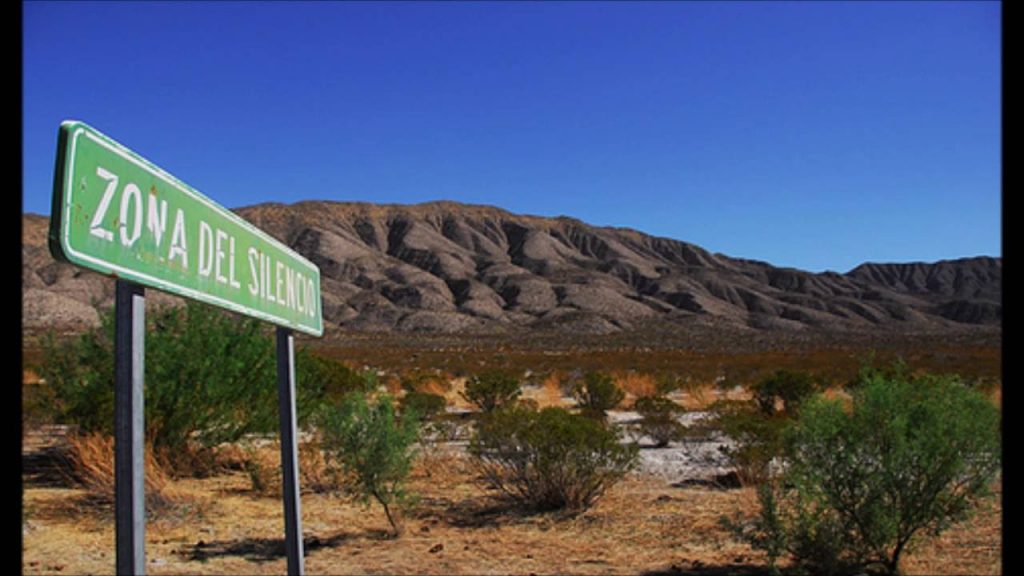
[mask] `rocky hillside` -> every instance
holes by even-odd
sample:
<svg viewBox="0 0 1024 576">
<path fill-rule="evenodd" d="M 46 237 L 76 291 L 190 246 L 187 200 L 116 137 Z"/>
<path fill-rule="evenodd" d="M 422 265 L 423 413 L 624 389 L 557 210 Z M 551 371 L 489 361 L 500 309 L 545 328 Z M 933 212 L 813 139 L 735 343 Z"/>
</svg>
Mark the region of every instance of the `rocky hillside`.
<svg viewBox="0 0 1024 576">
<path fill-rule="evenodd" d="M 942 330 L 1001 325 L 1001 259 L 984 257 L 930 263 L 862 265 L 845 274 L 829 272 L 818 274 L 714 254 L 692 244 L 624 229 L 595 227 L 573 219 L 515 215 L 496 208 L 441 202 L 409 206 L 322 202 L 305 202 L 292 205 L 266 204 L 239 209 L 238 213 L 306 256 L 321 268 L 325 326 L 360 331 L 507 333 L 524 329 L 594 334 L 714 321 L 745 329 L 849 331 Z M 112 303 L 113 281 L 52 260 L 46 246 L 46 217 L 26 215 L 23 220 L 24 327 L 77 329 L 97 322 L 96 307 Z"/>
</svg>

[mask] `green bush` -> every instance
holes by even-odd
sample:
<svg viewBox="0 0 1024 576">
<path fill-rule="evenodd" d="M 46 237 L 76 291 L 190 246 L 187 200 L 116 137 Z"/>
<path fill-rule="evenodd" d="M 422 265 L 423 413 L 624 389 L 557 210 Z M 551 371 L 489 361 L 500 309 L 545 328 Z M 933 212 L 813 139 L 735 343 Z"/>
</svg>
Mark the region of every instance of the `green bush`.
<svg viewBox="0 0 1024 576">
<path fill-rule="evenodd" d="M 372 372 L 359 372 L 338 361 L 311 353 L 303 348 L 296 355 L 296 370 L 297 394 L 301 394 L 297 402 L 305 409 L 300 409 L 299 420 L 304 421 L 306 416 L 314 411 L 320 403 L 339 404 L 345 396 L 351 393 L 367 393 L 376 387 L 376 378 Z"/>
<path fill-rule="evenodd" d="M 145 417 L 146 439 L 158 450 L 159 456 L 174 465 L 174 473 L 208 474 L 213 461 L 209 448 L 224 442 L 233 442 L 250 433 L 278 433 L 275 345 L 269 327 L 257 320 L 238 317 L 199 303 L 187 302 L 184 307 L 165 307 L 147 311 L 145 374 Z M 59 340 L 49 333 L 43 340 L 43 362 L 38 371 L 46 382 L 38 397 L 46 401 L 46 410 L 56 422 L 74 425 L 84 433 L 112 434 L 114 401 L 113 310 L 101 314 L 101 326 L 71 339 Z M 347 393 L 376 386 L 371 376 L 359 374 L 337 362 L 312 355 L 304 349 L 296 353 L 297 411 L 300 425 L 304 425 L 317 406 L 325 402 L 338 401 Z"/>
<path fill-rule="evenodd" d="M 68 340 L 59 340 L 51 331 L 45 335 L 42 342 L 44 362 L 39 366 L 40 377 L 45 381 L 46 392 L 39 394 L 47 405 L 45 410 L 53 415 L 54 420 L 59 423 L 76 425 L 83 433 L 100 433 L 113 436 L 114 382 L 113 347 L 114 319 L 112 313 L 101 314 L 101 326 Z"/>
<path fill-rule="evenodd" d="M 886 364 L 879 365 L 876 354 L 873 350 L 859 358 L 859 365 L 857 374 L 853 379 L 845 383 L 845 388 L 854 389 L 876 378 L 883 378 L 891 380 L 910 380 L 914 377 L 909 366 L 902 357 L 898 357 L 894 360 Z"/>
<path fill-rule="evenodd" d="M 146 434 L 156 447 L 164 447 L 173 451 L 185 447 L 190 438 L 207 447 L 238 440 L 245 434 L 276 432 L 278 427 L 275 344 L 266 325 L 256 320 L 230 315 L 210 306 L 190 302 L 183 308 L 163 308 L 152 314 L 152 322 L 146 336 L 145 383 L 146 394 L 145 401 Z"/>
<path fill-rule="evenodd" d="M 782 447 L 782 432 L 791 419 L 783 413 L 767 415 L 755 405 L 749 402 L 735 401 L 720 401 L 713 404 L 712 411 L 715 415 L 713 425 L 733 441 L 732 445 L 721 449 L 732 461 L 741 482 L 746 485 L 755 485 L 763 483 L 769 478 L 772 462 L 780 455 Z"/>
<path fill-rule="evenodd" d="M 381 504 L 396 537 L 402 532 L 397 512 L 412 502 L 413 498 L 404 488 L 414 457 L 413 445 L 418 437 L 418 417 L 410 412 L 400 419 L 396 418 L 391 399 L 386 394 L 371 404 L 363 394 L 348 395 L 337 409 L 321 411 L 318 421 L 323 438 L 323 448 L 340 462 L 346 473 L 353 479 L 356 489 L 366 504 L 371 498 Z"/>
<path fill-rule="evenodd" d="M 786 370 L 778 370 L 773 374 L 759 381 L 751 387 L 756 402 L 763 413 L 767 415 L 773 415 L 777 410 L 777 403 L 781 401 L 783 405 L 783 411 L 792 414 L 798 409 L 800 404 L 818 390 L 818 385 L 809 374 L 802 372 L 797 372 Z"/>
<path fill-rule="evenodd" d="M 786 370 L 779 370 L 750 386 L 755 402 L 719 401 L 713 407 L 719 429 L 735 443 L 731 446 L 721 449 L 733 460 L 739 480 L 746 485 L 758 485 L 768 480 L 772 463 L 780 454 L 782 447 L 782 432 L 795 416 L 801 405 L 821 387 L 808 373 Z"/>
<path fill-rule="evenodd" d="M 512 406 L 488 414 L 480 421 L 470 444 L 470 453 L 476 458 L 483 476 L 489 483 L 520 504 L 535 510 L 568 509 L 574 511 L 586 509 L 610 487 L 637 464 L 637 447 L 622 445 L 616 433 L 593 419 L 571 413 L 561 408 L 545 408 L 539 412 L 522 406 Z"/>
<path fill-rule="evenodd" d="M 612 409 L 619 405 L 625 397 L 625 393 L 616 385 L 610 375 L 599 372 L 590 372 L 585 374 L 582 382 L 577 382 L 573 388 L 573 395 L 583 414 L 592 417 L 604 419 L 607 411 Z"/>
<path fill-rule="evenodd" d="M 472 376 L 467 383 L 465 389 L 461 394 L 464 399 L 478 407 L 483 413 L 489 413 L 501 407 L 514 403 L 522 393 L 518 380 L 513 376 L 507 373 L 495 370 Z"/>
<path fill-rule="evenodd" d="M 667 446 L 670 442 L 682 439 L 686 433 L 686 429 L 678 420 L 678 415 L 683 412 L 683 408 L 671 400 L 662 396 L 639 397 L 633 407 L 641 416 L 639 427 L 640 432 L 654 440 L 655 446 L 659 448 Z"/>
<path fill-rule="evenodd" d="M 896 575 L 902 554 L 923 535 L 936 535 L 968 515 L 976 499 L 985 494 L 1000 465 L 1000 413 L 985 397 L 951 377 L 889 378 L 876 373 L 868 376 L 854 392 L 852 408 L 845 407 L 841 401 L 816 397 L 804 404 L 798 419 L 784 436 L 785 469 L 778 481 L 761 488 L 762 513 L 749 536 L 752 544 L 767 551 L 773 559 L 787 553 L 799 564 L 821 574 L 872 569 Z"/>
<path fill-rule="evenodd" d="M 440 395 L 426 392 L 410 391 L 404 395 L 400 401 L 400 407 L 402 414 L 411 413 L 415 413 L 422 420 L 429 420 L 433 418 L 444 411 L 446 406 L 446 399 Z"/>
<path fill-rule="evenodd" d="M 145 423 L 147 440 L 164 453 L 179 452 L 193 439 L 205 447 L 236 440 L 246 433 L 276 431 L 277 419 L 275 354 L 273 341 L 260 322 L 228 315 L 208 306 L 190 302 L 184 308 L 166 307 L 147 313 L 145 373 Z M 52 409 L 58 422 L 76 425 L 83 432 L 113 433 L 114 380 L 113 375 L 113 312 L 102 314 L 102 326 L 73 339 L 60 342 L 51 336 L 44 340 L 44 362 L 41 372 L 52 392 Z"/>
</svg>

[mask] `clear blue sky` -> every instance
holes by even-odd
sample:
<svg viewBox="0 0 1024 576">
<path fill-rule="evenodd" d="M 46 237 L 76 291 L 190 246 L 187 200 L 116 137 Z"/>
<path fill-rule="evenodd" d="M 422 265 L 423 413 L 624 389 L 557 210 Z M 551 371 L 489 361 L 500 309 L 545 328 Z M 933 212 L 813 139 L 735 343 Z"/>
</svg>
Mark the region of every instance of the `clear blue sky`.
<svg viewBox="0 0 1024 576">
<path fill-rule="evenodd" d="M 86 121 L 227 207 L 317 199 L 408 204 L 440 199 L 494 205 L 519 213 L 572 216 L 593 224 L 629 227 L 695 243 L 716 252 L 810 270 L 845 271 L 864 261 L 923 261 L 1001 253 L 1001 6 L 994 2 L 550 2 L 153 3 L 29 2 L 23 3 L 23 211 L 48 214 L 58 125 L 64 118 Z"/>
</svg>

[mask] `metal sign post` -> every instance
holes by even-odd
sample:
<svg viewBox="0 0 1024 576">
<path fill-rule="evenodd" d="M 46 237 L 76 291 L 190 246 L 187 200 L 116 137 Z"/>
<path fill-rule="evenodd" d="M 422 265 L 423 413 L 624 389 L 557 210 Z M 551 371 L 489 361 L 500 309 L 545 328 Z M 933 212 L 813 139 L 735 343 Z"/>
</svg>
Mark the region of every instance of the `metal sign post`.
<svg viewBox="0 0 1024 576">
<path fill-rule="evenodd" d="M 295 393 L 294 337 L 288 328 L 278 327 L 276 332 L 279 411 L 281 438 L 281 454 L 283 478 L 282 486 L 285 518 L 285 539 L 287 559 L 287 571 L 290 576 L 304 574 L 304 560 L 298 475 L 297 436 Z"/>
<path fill-rule="evenodd" d="M 145 566 L 144 423 L 144 357 L 145 311 L 144 288 L 134 283 L 118 280 L 116 284 L 115 305 L 115 434 L 116 570 L 118 574 L 144 574 Z"/>
<path fill-rule="evenodd" d="M 276 324 L 284 506 L 288 574 L 300 575 L 304 572 L 298 470 L 293 330 L 320 337 L 323 332 L 319 268 L 285 245 L 115 141 L 80 121 L 66 121 L 60 125 L 54 181 L 54 195 L 48 243 L 54 258 L 116 278 L 115 401 L 116 570 L 120 574 L 143 575 L 145 567 L 144 533 L 145 529 L 143 388 L 145 315 L 143 286 L 155 288 Z"/>
</svg>

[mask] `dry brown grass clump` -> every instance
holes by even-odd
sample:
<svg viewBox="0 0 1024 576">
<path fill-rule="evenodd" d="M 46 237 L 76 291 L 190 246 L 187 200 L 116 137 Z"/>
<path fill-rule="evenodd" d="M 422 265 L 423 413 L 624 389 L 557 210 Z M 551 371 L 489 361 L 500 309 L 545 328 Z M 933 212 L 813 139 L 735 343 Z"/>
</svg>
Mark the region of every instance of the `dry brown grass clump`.
<svg viewBox="0 0 1024 576">
<path fill-rule="evenodd" d="M 464 398 L 464 393 L 468 378 L 464 377 L 452 378 L 448 383 L 448 389 L 444 395 L 448 406 L 458 410 L 475 410 L 475 406 Z"/>
<path fill-rule="evenodd" d="M 378 384 L 379 387 L 383 388 L 383 392 L 393 397 L 400 396 L 403 392 L 402 382 L 400 377 L 394 374 L 390 374 L 384 376 L 379 379 Z"/>
<path fill-rule="evenodd" d="M 270 496 L 281 494 L 282 474 L 280 464 L 280 451 L 274 447 L 255 447 L 251 446 L 246 448 L 246 455 L 243 465 L 245 471 L 251 483 L 251 490 L 257 494 Z"/>
<path fill-rule="evenodd" d="M 555 407 L 570 407 L 575 405 L 575 401 L 570 398 L 568 392 L 568 386 L 569 376 L 559 371 L 552 371 L 539 380 L 538 386 L 525 389 L 521 399 L 535 402 L 538 408 Z"/>
<path fill-rule="evenodd" d="M 340 468 L 330 461 L 323 449 L 322 445 L 318 439 L 314 439 L 299 444 L 299 455 L 300 483 L 302 489 L 314 493 L 326 493 L 340 490 L 344 483 L 344 475 Z"/>
<path fill-rule="evenodd" d="M 708 383 L 699 383 L 688 386 L 683 392 L 679 403 L 687 410 L 695 411 L 706 410 L 722 397 L 718 388 L 714 384 Z"/>
<path fill-rule="evenodd" d="M 654 396 L 658 392 L 655 380 L 650 374 L 640 373 L 631 370 L 626 372 L 618 371 L 612 373 L 613 379 L 617 386 L 626 393 L 625 405 L 629 405 L 638 398 Z"/>
<path fill-rule="evenodd" d="M 70 435 L 66 439 L 67 447 L 60 470 L 71 484 L 80 486 L 86 490 L 90 499 L 97 503 L 113 505 L 115 496 L 115 483 L 114 438 L 98 433 Z M 144 454 L 144 482 L 147 511 L 151 514 L 157 514 L 172 507 L 181 498 L 170 487 L 170 477 L 165 468 L 154 455 L 152 447 L 147 445 Z"/>
<path fill-rule="evenodd" d="M 161 464 L 167 474 L 174 478 L 204 478 L 213 476 L 223 472 L 229 465 L 230 459 L 226 458 L 222 454 L 224 447 L 217 448 L 198 445 L 191 443 L 179 448 L 162 450 L 156 454 L 156 458 Z"/>
</svg>

